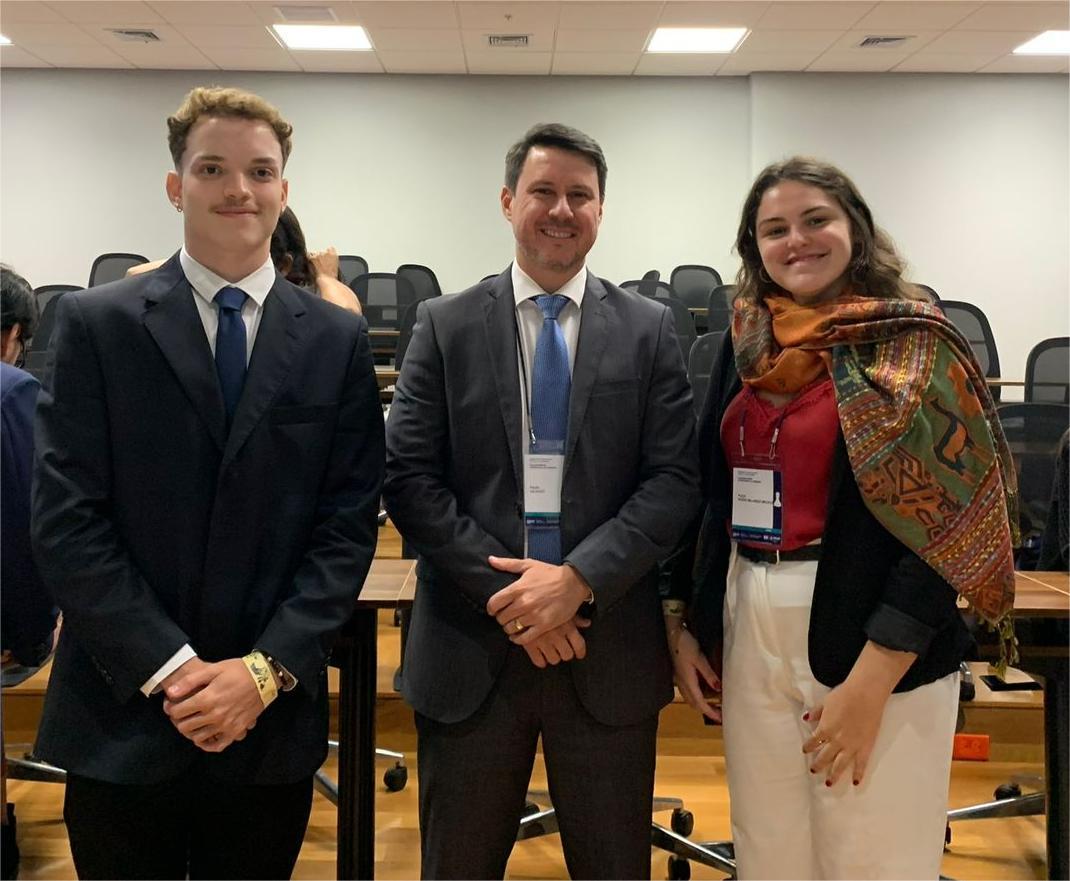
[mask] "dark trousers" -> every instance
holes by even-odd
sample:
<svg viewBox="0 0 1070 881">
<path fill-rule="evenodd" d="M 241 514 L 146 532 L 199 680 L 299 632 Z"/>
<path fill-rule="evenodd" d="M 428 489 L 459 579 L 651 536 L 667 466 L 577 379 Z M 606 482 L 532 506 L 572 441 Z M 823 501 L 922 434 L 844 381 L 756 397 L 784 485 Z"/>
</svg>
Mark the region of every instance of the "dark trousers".
<svg viewBox="0 0 1070 881">
<path fill-rule="evenodd" d="M 312 777 L 295 784 L 271 785 L 236 784 L 212 779 L 199 762 L 179 778 L 158 784 L 130 785 L 109 783 L 69 774 L 63 810 L 77 873 L 80 879 L 290 879 L 302 843 L 311 810 Z"/>
<path fill-rule="evenodd" d="M 456 724 L 442 724 L 417 714 L 422 878 L 503 879 L 523 811 L 538 739 L 541 734 L 551 798 L 556 809 L 566 864 L 573 879 L 615 878 L 620 880 L 651 877 L 651 813 L 656 755 L 657 715 L 633 726 L 612 727 L 597 722 L 579 702 L 567 663 L 541 670 L 533 666 L 524 651 L 515 647 L 487 701 L 472 717 Z"/>
</svg>

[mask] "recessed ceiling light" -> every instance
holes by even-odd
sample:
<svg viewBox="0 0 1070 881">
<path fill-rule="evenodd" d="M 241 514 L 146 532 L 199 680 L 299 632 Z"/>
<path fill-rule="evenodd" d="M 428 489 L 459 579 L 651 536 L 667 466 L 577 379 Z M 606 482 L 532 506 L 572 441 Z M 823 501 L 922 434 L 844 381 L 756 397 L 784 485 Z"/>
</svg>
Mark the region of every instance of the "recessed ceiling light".
<svg viewBox="0 0 1070 881">
<path fill-rule="evenodd" d="M 276 24 L 270 27 L 288 49 L 299 50 L 370 51 L 372 47 L 364 28 L 359 26 L 325 25 L 294 25 Z"/>
<path fill-rule="evenodd" d="M 1064 30 L 1048 30 L 1014 49 L 1012 54 L 1033 55 L 1070 55 L 1070 31 Z"/>
<path fill-rule="evenodd" d="M 748 32 L 746 28 L 657 28 L 646 51 L 650 53 L 729 53 L 734 51 Z"/>
<path fill-rule="evenodd" d="M 0 34 L 0 45 L 12 45 L 11 40 L 2 34 Z"/>
</svg>

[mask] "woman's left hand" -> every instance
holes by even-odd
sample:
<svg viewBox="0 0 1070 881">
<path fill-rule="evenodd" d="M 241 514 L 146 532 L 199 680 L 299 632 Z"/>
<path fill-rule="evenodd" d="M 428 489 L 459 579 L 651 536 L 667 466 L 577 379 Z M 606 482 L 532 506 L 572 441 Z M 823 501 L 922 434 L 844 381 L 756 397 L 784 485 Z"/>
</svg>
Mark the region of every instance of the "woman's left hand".
<svg viewBox="0 0 1070 881">
<path fill-rule="evenodd" d="M 835 785 L 844 773 L 850 771 L 854 786 L 862 783 L 879 732 L 885 706 L 895 687 L 917 656 L 913 653 L 892 650 L 869 641 L 864 648 L 846 680 L 827 694 L 823 703 L 811 708 L 802 718 L 814 726 L 813 734 L 803 743 L 803 753 L 817 755 L 810 768 L 813 773 L 825 772 L 827 786 Z"/>
<path fill-rule="evenodd" d="M 309 253 L 308 257 L 311 264 L 317 277 L 326 275 L 331 278 L 337 278 L 339 269 L 339 263 L 337 251 L 334 247 L 328 247 L 327 249 Z"/>
</svg>

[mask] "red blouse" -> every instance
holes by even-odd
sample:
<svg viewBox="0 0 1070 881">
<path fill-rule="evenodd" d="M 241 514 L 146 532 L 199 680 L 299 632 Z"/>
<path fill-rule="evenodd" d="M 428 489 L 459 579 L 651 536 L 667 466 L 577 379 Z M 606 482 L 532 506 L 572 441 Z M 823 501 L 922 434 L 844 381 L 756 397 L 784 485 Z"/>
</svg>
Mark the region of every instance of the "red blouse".
<svg viewBox="0 0 1070 881">
<path fill-rule="evenodd" d="M 767 460 L 774 433 L 778 428 L 774 460 L 781 473 L 784 503 L 780 551 L 792 550 L 814 542 L 822 537 L 826 520 L 833 456 L 840 429 L 832 380 L 826 377 L 805 390 L 782 408 L 775 407 L 746 386 L 727 407 L 721 425 L 721 440 L 730 469 L 739 466 L 745 461 L 740 449 L 740 425 L 744 425 L 744 447 L 747 465 Z"/>
</svg>

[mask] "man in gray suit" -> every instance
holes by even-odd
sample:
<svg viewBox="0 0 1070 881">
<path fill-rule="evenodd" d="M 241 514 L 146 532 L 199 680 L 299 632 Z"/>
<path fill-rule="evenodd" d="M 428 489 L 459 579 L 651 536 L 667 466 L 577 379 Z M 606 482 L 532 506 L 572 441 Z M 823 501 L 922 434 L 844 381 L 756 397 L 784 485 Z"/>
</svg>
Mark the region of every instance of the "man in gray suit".
<svg viewBox="0 0 1070 881">
<path fill-rule="evenodd" d="M 598 144 L 580 131 L 554 124 L 535 126 L 508 153 L 501 206 L 515 233 L 516 260 L 505 272 L 460 294 L 422 302 L 395 394 L 387 431 L 386 506 L 400 532 L 420 554 L 419 585 L 407 644 L 403 693 L 417 712 L 422 872 L 424 878 L 502 878 L 517 830 L 540 735 L 569 873 L 582 878 L 650 877 L 649 829 L 659 709 L 672 699 L 671 671 L 657 592 L 657 561 L 667 557 L 699 506 L 699 477 L 691 396 L 670 313 L 662 305 L 597 278 L 584 265 L 602 217 L 607 163 Z"/>
</svg>

